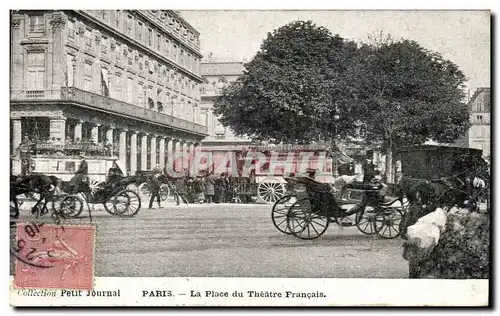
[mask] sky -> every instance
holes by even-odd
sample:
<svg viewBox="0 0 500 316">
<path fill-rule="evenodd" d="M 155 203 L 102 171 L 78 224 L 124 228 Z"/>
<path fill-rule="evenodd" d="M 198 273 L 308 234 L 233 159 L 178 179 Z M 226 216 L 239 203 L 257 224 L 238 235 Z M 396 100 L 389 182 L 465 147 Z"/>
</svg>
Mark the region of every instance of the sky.
<svg viewBox="0 0 500 316">
<path fill-rule="evenodd" d="M 242 61 L 251 59 L 259 49 L 262 42 L 269 32 L 290 22 L 298 20 L 311 20 L 320 26 L 324 26 L 334 34 L 338 34 L 344 38 L 358 42 L 367 40 L 367 35 L 382 32 L 396 39 L 404 38 L 414 40 L 427 49 L 441 53 L 443 57 L 457 64 L 468 79 L 467 86 L 472 92 L 478 87 L 490 87 L 490 12 L 486 11 L 301 11 L 294 10 L 282 11 L 213 11 L 180 11 L 188 22 L 200 32 L 201 50 L 203 55 L 208 56 L 210 52 L 219 61 Z"/>
</svg>

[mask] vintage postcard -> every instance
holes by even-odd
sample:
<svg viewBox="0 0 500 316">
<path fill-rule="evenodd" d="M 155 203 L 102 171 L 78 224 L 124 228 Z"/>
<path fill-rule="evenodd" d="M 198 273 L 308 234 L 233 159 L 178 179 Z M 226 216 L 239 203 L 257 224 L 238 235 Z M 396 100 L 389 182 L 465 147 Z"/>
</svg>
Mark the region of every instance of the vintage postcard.
<svg viewBox="0 0 500 316">
<path fill-rule="evenodd" d="M 491 105 L 490 10 L 429 11 L 293 10 L 156 10 L 26 9 L 10 11 L 10 302 L 12 306 L 484 306 L 490 305 Z"/>
</svg>

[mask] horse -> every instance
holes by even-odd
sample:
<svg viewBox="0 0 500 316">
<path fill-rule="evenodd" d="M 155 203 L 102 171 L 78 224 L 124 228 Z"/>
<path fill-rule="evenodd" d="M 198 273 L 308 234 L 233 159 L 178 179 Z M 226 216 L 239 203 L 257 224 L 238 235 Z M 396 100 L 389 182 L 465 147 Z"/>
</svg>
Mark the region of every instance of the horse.
<svg viewBox="0 0 500 316">
<path fill-rule="evenodd" d="M 55 186 L 52 178 L 46 175 L 42 174 L 31 174 L 26 176 L 22 177 L 11 175 L 10 178 L 10 199 L 14 204 L 13 209 L 15 213 L 13 216 L 15 218 L 19 218 L 19 208 L 20 204 L 18 200 L 18 195 L 27 195 L 31 193 L 35 193 L 40 194 L 35 205 L 32 209 L 32 212 L 35 212 L 40 204 L 45 200 L 45 203 L 53 197 L 55 193 L 56 186 Z"/>
</svg>

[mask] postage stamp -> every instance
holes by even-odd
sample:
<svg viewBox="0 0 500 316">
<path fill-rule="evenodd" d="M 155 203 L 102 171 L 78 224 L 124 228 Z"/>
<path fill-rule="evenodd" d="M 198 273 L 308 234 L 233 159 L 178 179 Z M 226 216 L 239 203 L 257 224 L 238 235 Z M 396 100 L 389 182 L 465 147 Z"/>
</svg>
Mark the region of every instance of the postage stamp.
<svg viewBox="0 0 500 316">
<path fill-rule="evenodd" d="M 19 288 L 58 289 L 80 289 L 91 290 L 93 286 L 94 274 L 94 259 L 95 227 L 88 225 L 73 225 L 61 226 L 52 224 L 20 223 L 17 227 L 17 248 L 13 251 L 17 252 L 17 257 L 14 281 L 14 285 Z"/>
</svg>

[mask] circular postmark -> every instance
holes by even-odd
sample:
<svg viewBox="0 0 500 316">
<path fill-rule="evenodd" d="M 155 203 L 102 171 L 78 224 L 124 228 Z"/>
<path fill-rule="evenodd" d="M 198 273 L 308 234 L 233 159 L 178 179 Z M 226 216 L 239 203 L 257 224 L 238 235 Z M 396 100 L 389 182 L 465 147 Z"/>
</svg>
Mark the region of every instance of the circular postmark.
<svg viewBox="0 0 500 316">
<path fill-rule="evenodd" d="M 64 216 L 55 210 L 50 214 L 55 224 L 50 224 L 42 221 L 36 220 L 25 223 L 16 223 L 17 227 L 15 237 L 10 248 L 10 254 L 23 263 L 30 266 L 38 268 L 52 268 L 57 261 L 57 251 L 58 249 L 57 242 L 62 234 L 66 231 L 63 225 Z"/>
</svg>

